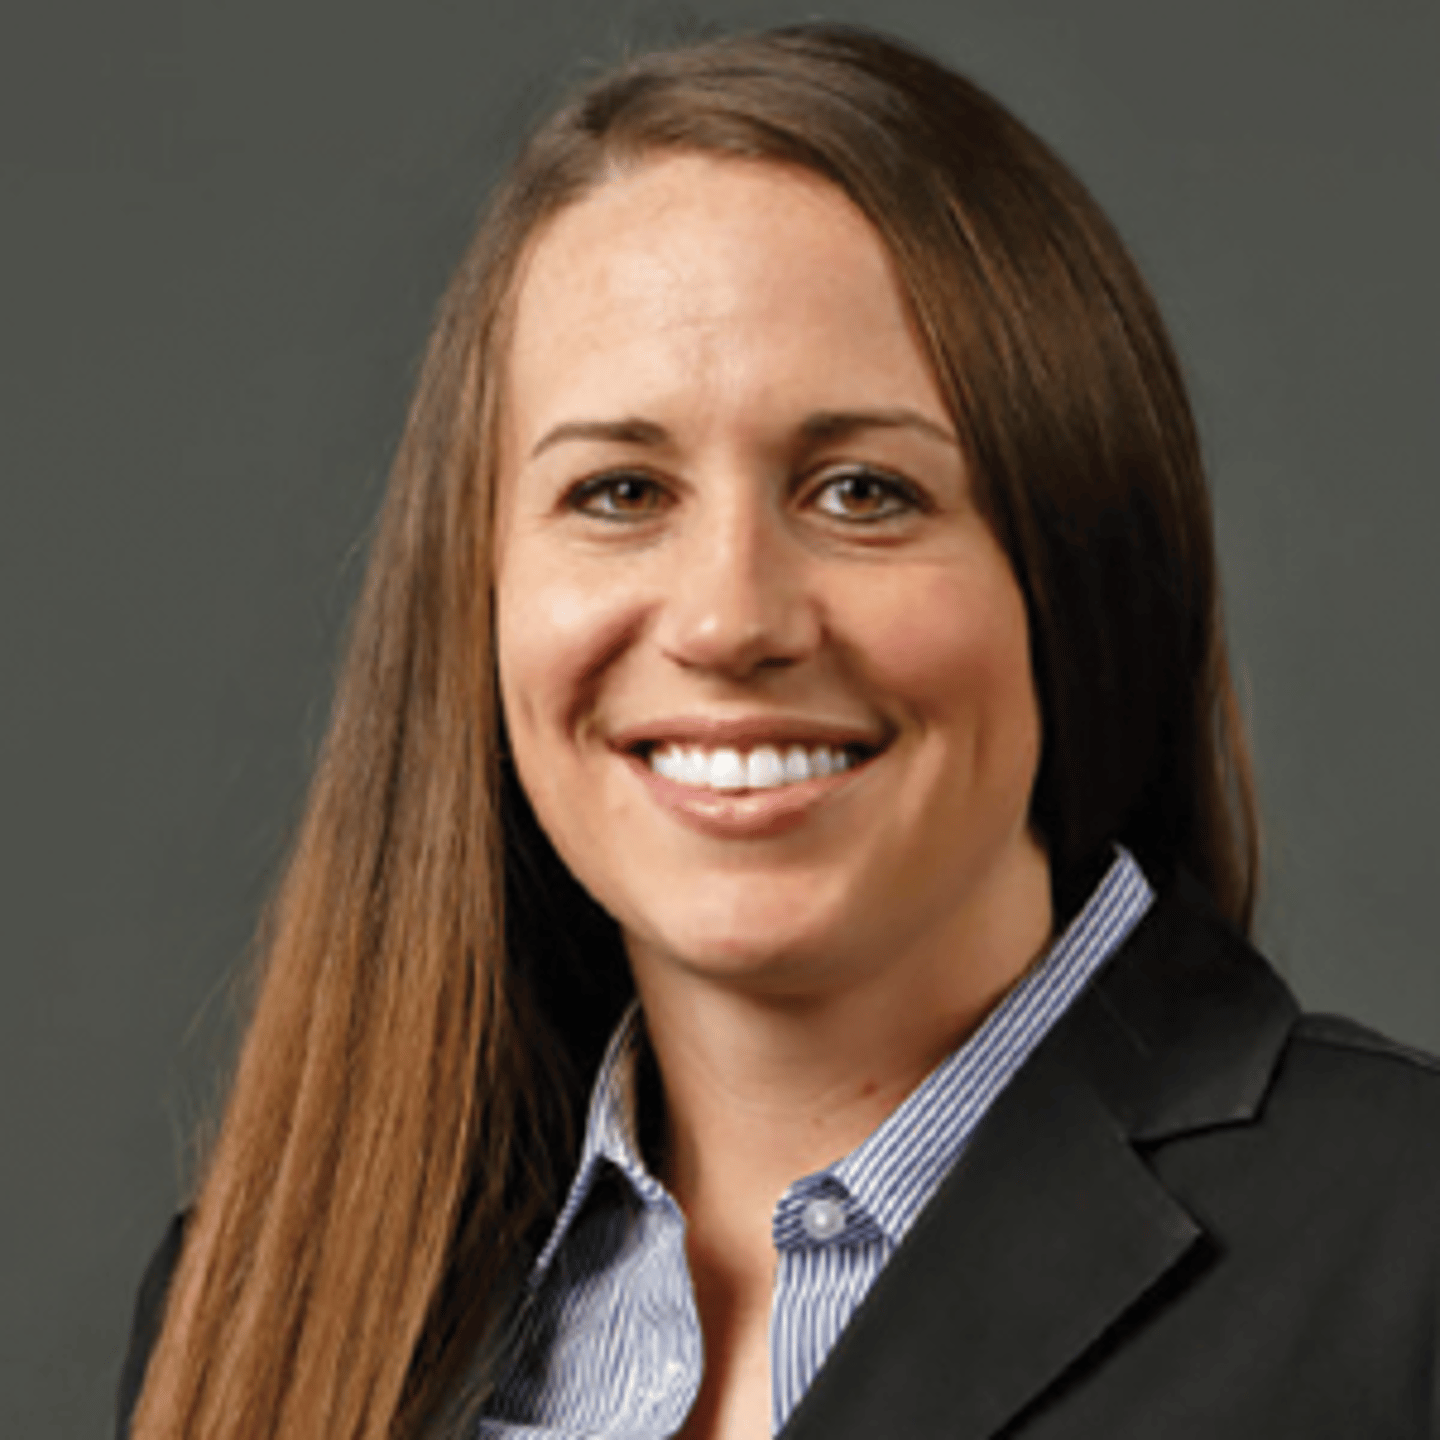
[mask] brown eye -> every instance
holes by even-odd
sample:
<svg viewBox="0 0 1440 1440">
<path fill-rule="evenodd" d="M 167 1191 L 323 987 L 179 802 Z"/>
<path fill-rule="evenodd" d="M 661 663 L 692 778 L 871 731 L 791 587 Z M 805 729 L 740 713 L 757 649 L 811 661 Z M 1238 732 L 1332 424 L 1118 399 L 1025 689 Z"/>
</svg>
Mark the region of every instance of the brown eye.
<svg viewBox="0 0 1440 1440">
<path fill-rule="evenodd" d="M 570 506 L 581 513 L 610 521 L 627 521 L 649 518 L 661 510 L 666 502 L 666 493 L 658 482 L 642 474 L 626 472 L 600 476 L 585 482 L 572 493 Z"/>
<path fill-rule="evenodd" d="M 913 487 L 895 477 L 868 470 L 858 470 L 837 475 L 826 481 L 816 496 L 816 505 L 825 515 L 852 523 L 869 523 L 894 518 L 921 508 L 919 496 Z"/>
</svg>

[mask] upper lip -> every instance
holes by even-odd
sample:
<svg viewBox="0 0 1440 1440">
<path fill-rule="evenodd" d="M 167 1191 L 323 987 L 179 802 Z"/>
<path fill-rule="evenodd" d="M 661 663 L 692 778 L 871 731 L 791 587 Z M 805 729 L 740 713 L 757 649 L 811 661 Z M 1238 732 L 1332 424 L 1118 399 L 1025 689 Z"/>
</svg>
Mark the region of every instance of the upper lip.
<svg viewBox="0 0 1440 1440">
<path fill-rule="evenodd" d="M 855 747 L 874 752 L 884 747 L 890 739 L 889 732 L 878 727 L 787 715 L 729 717 L 725 718 L 689 715 L 660 718 L 629 725 L 610 734 L 609 743 L 616 749 L 639 753 L 667 744 L 689 744 L 710 748 L 725 745 L 748 749 L 763 744 L 821 746 L 836 748 Z"/>
</svg>

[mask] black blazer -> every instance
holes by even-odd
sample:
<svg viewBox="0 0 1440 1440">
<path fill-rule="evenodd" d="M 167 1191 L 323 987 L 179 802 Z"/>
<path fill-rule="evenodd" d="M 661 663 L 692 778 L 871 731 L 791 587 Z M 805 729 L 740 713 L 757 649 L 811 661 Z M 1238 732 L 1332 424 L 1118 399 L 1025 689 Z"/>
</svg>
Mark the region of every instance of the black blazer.
<svg viewBox="0 0 1440 1440">
<path fill-rule="evenodd" d="M 1063 1440 L 1440 1440 L 1440 1065 L 1341 1020 L 1300 1017 L 1289 991 L 1263 960 L 1214 916 L 1200 891 L 1183 883 L 1155 906 L 1000 1097 L 946 1182 L 887 1266 L 783 1431 L 784 1440 Z M 121 1405 L 121 1429 L 141 1376 L 179 1238 L 173 1229 L 142 1290 Z"/>
</svg>

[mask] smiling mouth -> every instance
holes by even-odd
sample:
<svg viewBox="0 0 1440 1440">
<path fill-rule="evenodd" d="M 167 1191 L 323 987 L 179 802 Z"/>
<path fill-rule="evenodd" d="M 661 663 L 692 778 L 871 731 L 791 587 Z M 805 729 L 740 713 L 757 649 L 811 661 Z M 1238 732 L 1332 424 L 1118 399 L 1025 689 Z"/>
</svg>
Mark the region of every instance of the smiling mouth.
<svg viewBox="0 0 1440 1440">
<path fill-rule="evenodd" d="M 838 774 L 859 767 L 878 754 L 881 747 L 861 744 L 762 744 L 746 749 L 733 746 L 706 746 L 668 742 L 637 746 L 633 751 L 653 772 L 677 784 L 699 790 L 731 794 L 779 789 Z"/>
</svg>

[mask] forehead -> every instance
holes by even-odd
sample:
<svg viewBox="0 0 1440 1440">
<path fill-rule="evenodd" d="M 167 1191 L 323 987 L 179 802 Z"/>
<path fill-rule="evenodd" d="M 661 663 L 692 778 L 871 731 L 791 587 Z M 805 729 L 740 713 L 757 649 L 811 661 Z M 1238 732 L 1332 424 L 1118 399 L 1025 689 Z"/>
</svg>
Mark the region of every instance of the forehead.
<svg viewBox="0 0 1440 1440">
<path fill-rule="evenodd" d="M 538 234 L 518 274 L 506 386 L 524 424 L 534 403 L 562 393 L 575 404 L 617 403 L 641 386 L 655 394 L 680 375 L 705 377 L 719 395 L 748 376 L 752 384 L 771 384 L 778 375 L 804 374 L 821 386 L 841 379 L 821 357 L 844 357 L 856 395 L 828 397 L 834 402 L 913 402 L 919 389 L 942 411 L 889 252 L 875 228 L 841 190 L 807 171 L 771 162 L 682 153 L 649 159 L 623 172 L 560 213 Z"/>
<path fill-rule="evenodd" d="M 623 169 L 550 220 L 533 243 L 519 277 L 519 290 L 529 305 L 544 304 L 559 290 L 571 301 L 578 299 L 576 278 L 583 273 L 587 290 L 597 278 L 605 282 L 594 298 L 646 299 L 671 283 L 680 287 L 713 271 L 718 260 L 737 272 L 735 279 L 759 280 L 773 267 L 765 262 L 798 245 L 827 253 L 831 258 L 868 264 L 873 280 L 884 285 L 889 279 L 888 255 L 869 221 L 837 187 L 806 170 L 773 162 L 683 152 L 649 157 Z"/>
</svg>

